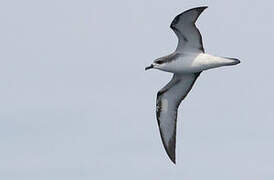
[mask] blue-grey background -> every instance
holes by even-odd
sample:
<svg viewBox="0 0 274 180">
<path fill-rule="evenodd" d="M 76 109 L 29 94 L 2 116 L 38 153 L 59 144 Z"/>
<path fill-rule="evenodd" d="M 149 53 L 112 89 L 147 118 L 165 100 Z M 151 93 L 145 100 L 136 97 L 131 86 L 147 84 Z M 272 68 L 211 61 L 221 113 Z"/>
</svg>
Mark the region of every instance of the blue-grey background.
<svg viewBox="0 0 274 180">
<path fill-rule="evenodd" d="M 223 180 L 261 179 L 270 180 L 274 179 L 274 153 L 273 68 L 274 14 L 272 1 L 246 0 L 217 1 L 179 0 L 166 1 L 152 0 L 118 1 L 96 0 L 49 0 L 45 1 L 29 0 L 0 1 L 0 178 L 7 180 L 46 180 L 75 179 L 79 180 L 136 179 L 177 179 L 198 180 L 202 179 Z M 219 68 L 202 73 L 191 92 L 179 108 L 177 139 L 177 166 L 173 165 L 167 157 L 161 142 L 155 117 L 155 100 L 157 91 L 169 81 L 171 74 L 158 71 L 144 71 L 144 67 L 160 56 L 166 55 L 175 49 L 177 40 L 169 25 L 173 18 L 184 10 L 201 5 L 209 5 L 208 9 L 202 14 L 197 23 L 203 37 L 206 52 L 216 55 L 240 58 L 242 62 L 239 66 Z"/>
</svg>

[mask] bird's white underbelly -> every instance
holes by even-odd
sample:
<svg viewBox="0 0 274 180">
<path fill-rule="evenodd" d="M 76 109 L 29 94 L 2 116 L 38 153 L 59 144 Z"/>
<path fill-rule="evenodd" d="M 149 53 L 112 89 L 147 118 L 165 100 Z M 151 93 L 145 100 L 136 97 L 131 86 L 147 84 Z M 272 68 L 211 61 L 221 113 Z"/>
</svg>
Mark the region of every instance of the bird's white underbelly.
<svg viewBox="0 0 274 180">
<path fill-rule="evenodd" d="M 203 71 L 209 69 L 226 65 L 228 63 L 232 63 L 227 59 L 218 57 L 202 53 L 198 54 L 185 54 L 178 58 L 174 60 L 167 63 L 166 64 L 164 67 L 160 68 L 159 69 L 170 72 L 177 73 L 194 73 Z"/>
</svg>

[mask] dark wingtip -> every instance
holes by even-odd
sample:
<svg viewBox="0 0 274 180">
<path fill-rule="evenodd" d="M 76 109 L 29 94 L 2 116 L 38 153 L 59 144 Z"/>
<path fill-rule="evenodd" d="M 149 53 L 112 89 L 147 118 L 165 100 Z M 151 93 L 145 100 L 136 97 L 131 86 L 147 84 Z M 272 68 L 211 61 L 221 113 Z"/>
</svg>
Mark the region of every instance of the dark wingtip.
<svg viewBox="0 0 274 180">
<path fill-rule="evenodd" d="M 198 8 L 202 8 L 205 9 L 209 7 L 207 6 L 201 6 Z"/>
<path fill-rule="evenodd" d="M 170 154 L 168 154 L 168 155 L 170 159 L 173 163 L 175 166 L 176 164 L 175 152 L 174 155 Z"/>
<path fill-rule="evenodd" d="M 168 156 L 173 163 L 176 164 L 176 157 L 175 150 L 175 146 L 171 147 L 168 149 L 170 150 L 166 149 Z"/>
<path fill-rule="evenodd" d="M 196 10 L 196 12 L 197 10 L 199 14 L 197 18 L 198 18 L 201 13 L 206 9 L 209 7 L 207 6 L 202 6 L 198 7 L 195 7 L 187 10 L 183 12 L 175 17 L 170 25 L 170 28 L 172 28 L 172 30 L 175 25 L 179 20 L 180 15 L 181 15 L 190 11 Z M 195 23 L 195 22 L 197 19 L 193 22 Z"/>
<path fill-rule="evenodd" d="M 175 151 L 175 147 L 171 148 L 171 149 L 167 147 L 165 143 L 163 142 L 164 143 L 164 147 L 167 154 L 169 158 L 174 164 L 175 166 L 176 164 L 176 158 Z"/>
<path fill-rule="evenodd" d="M 199 6 L 201 7 L 193 8 L 194 9 L 195 9 L 199 11 L 199 13 L 202 13 L 206 8 L 207 10 L 208 6 Z"/>
<path fill-rule="evenodd" d="M 165 149 L 168 156 L 173 163 L 176 164 L 176 129 L 174 135 L 173 133 L 173 137 L 172 139 L 168 144 L 168 145 L 163 142 L 164 146 Z"/>
<path fill-rule="evenodd" d="M 198 6 L 200 7 L 195 7 L 188 10 L 186 12 L 188 11 L 197 10 L 201 13 L 203 11 L 209 7 L 207 6 Z"/>
</svg>

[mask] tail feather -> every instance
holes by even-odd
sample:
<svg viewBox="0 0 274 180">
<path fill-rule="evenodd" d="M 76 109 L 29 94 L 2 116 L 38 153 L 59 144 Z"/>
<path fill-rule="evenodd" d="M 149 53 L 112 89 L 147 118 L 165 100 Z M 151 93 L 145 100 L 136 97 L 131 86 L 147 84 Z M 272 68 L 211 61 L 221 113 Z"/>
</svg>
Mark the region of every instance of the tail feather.
<svg viewBox="0 0 274 180">
<path fill-rule="evenodd" d="M 227 65 L 235 65 L 240 63 L 240 60 L 236 58 L 224 57 L 222 58 L 229 60 L 230 62 L 229 61 Z"/>
</svg>

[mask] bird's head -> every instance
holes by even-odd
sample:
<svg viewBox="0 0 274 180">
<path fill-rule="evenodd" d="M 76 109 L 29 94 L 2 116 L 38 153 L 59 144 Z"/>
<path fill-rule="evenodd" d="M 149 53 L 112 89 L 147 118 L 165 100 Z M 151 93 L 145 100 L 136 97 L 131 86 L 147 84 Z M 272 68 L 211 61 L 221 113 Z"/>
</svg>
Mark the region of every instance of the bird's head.
<svg viewBox="0 0 274 180">
<path fill-rule="evenodd" d="M 155 60 L 154 60 L 152 64 L 151 65 L 146 67 L 145 70 L 151 69 L 155 68 L 153 69 L 161 69 L 161 67 L 162 67 L 164 62 L 164 58 L 159 58 Z"/>
</svg>

